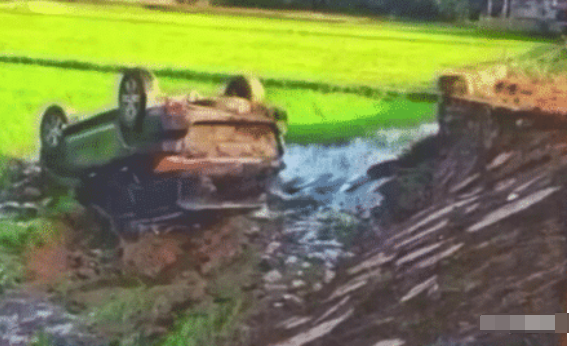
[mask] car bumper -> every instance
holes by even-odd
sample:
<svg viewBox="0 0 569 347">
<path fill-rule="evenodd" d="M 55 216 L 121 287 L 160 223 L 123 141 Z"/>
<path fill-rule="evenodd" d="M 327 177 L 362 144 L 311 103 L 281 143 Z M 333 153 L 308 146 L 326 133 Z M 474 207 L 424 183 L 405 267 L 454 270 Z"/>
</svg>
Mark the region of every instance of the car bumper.
<svg viewBox="0 0 569 347">
<path fill-rule="evenodd" d="M 238 159 L 228 158 L 203 159 L 187 158 L 181 156 L 171 155 L 173 156 L 166 156 L 158 160 L 153 169 L 155 174 L 163 174 L 172 173 L 184 176 L 207 176 L 211 177 L 234 176 L 252 176 L 260 174 L 272 174 L 276 173 L 281 169 L 283 165 L 281 160 L 266 160 L 255 158 L 242 158 Z"/>
</svg>

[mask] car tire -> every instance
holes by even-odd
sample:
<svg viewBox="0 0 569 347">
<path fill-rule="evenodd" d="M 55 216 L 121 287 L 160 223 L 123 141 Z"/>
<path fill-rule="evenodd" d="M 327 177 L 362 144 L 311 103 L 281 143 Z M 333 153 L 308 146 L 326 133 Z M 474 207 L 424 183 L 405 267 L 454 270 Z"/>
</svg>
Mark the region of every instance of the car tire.
<svg viewBox="0 0 569 347">
<path fill-rule="evenodd" d="M 154 96 L 158 89 L 156 83 L 155 79 L 151 73 L 145 69 L 136 68 L 125 70 L 122 77 L 119 88 L 118 99 L 119 121 L 124 135 L 130 135 L 141 131 L 146 109 L 151 103 Z"/>
<path fill-rule="evenodd" d="M 40 138 L 41 144 L 40 159 L 43 164 L 55 164 L 54 162 L 57 158 L 62 144 L 64 135 L 63 132 L 68 123 L 68 119 L 64 110 L 60 106 L 52 105 L 45 110 L 42 116 L 40 128 Z"/>
<path fill-rule="evenodd" d="M 254 77 L 250 76 L 242 76 L 237 76 L 229 80 L 225 89 L 224 94 L 226 96 L 235 96 L 240 97 L 246 99 L 251 102 L 256 103 L 262 103 L 264 99 L 265 93 L 264 88 L 260 80 Z"/>
</svg>

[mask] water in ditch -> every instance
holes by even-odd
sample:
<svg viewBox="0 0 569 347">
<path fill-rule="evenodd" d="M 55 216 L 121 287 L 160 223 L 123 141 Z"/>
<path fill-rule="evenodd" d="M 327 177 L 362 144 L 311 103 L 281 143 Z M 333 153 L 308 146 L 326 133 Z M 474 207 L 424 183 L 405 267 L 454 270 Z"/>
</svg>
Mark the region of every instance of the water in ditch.
<svg viewBox="0 0 569 347">
<path fill-rule="evenodd" d="M 399 153 L 412 143 L 438 132 L 438 123 L 427 123 L 413 128 L 379 130 L 374 138 L 366 139 L 356 138 L 346 145 L 331 146 L 311 145 L 289 145 L 283 159 L 286 167 L 280 174 L 283 190 L 293 199 L 313 199 L 318 205 L 353 213 L 371 208 L 378 205 L 381 201 L 381 197 L 373 191 L 385 180 L 358 185 L 365 181 L 367 169 L 372 165 L 386 160 L 395 159 Z"/>
</svg>

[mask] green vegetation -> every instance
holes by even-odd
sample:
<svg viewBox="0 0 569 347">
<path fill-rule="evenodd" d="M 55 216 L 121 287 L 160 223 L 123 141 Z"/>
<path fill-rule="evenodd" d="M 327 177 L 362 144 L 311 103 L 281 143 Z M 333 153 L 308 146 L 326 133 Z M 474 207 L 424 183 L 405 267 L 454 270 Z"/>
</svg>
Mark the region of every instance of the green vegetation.
<svg viewBox="0 0 569 347">
<path fill-rule="evenodd" d="M 0 252 L 0 295 L 7 289 L 11 288 L 18 283 L 22 281 L 24 272 L 23 267 L 18 255 L 4 252 Z"/>
<path fill-rule="evenodd" d="M 23 256 L 32 249 L 47 243 L 56 235 L 53 227 L 48 221 L 40 219 L 36 219 L 28 221 L 16 221 L 8 219 L 0 220 L 0 294 L 19 283 L 23 280 L 25 274 L 23 262 Z"/>
<path fill-rule="evenodd" d="M 151 310 L 154 302 L 148 298 L 147 288 L 140 286 L 142 287 L 130 288 L 120 288 L 116 290 L 115 294 L 110 297 L 106 302 L 93 310 L 91 314 L 91 318 L 98 322 L 109 323 L 113 324 L 126 323 L 138 317 L 143 313 L 147 313 Z"/>
<path fill-rule="evenodd" d="M 163 342 L 164 345 L 188 346 L 205 345 L 217 345 L 224 344 L 239 345 L 246 344 L 247 338 L 246 332 L 239 328 L 238 322 L 243 309 L 241 301 L 236 300 L 213 304 L 209 307 L 201 310 L 195 309 L 191 312 L 180 318 L 174 329 Z"/>
<path fill-rule="evenodd" d="M 427 24 L 390 23 L 372 19 L 341 16 L 324 18 L 290 16 L 280 13 L 260 15 L 214 12 L 190 13 L 159 12 L 135 6 L 27 1 L 0 4 L 0 76 L 3 82 L 0 95 L 4 132 L 0 140 L 0 154 L 15 156 L 32 155 L 37 152 L 39 123 L 42 110 L 51 102 L 75 108 L 79 118 L 116 105 L 117 71 L 127 65 L 141 65 L 154 69 L 166 94 L 188 92 L 188 86 L 205 94 L 215 94 L 226 77 L 241 71 L 251 71 L 263 77 L 269 101 L 288 110 L 290 123 L 287 141 L 299 143 L 336 143 L 372 133 L 380 127 L 409 126 L 433 119 L 431 103 L 390 97 L 386 89 L 427 88 L 435 73 L 442 68 L 510 57 L 527 51 L 538 44 L 518 37 L 494 36 L 469 29 Z"/>
<path fill-rule="evenodd" d="M 70 59 L 108 64 L 142 64 L 146 66 L 183 67 L 199 71 L 220 72 L 252 71 L 264 77 L 360 84 L 390 87 L 406 87 L 427 84 L 438 70 L 445 67 L 468 64 L 520 54 L 536 44 L 532 42 L 499 38 L 489 39 L 470 31 L 470 35 L 463 35 L 464 30 L 425 24 L 404 24 L 370 20 L 361 22 L 303 21 L 294 19 L 249 17 L 211 13 L 158 13 L 144 8 L 30 1 L 4 4 L 0 9 L 0 46 L 3 52 L 25 57 Z"/>
<path fill-rule="evenodd" d="M 34 219 L 29 221 L 21 221 L 17 222 L 12 220 L 6 220 L 0 221 L 0 248 L 5 251 L 10 251 L 20 253 L 31 247 L 41 246 L 49 241 L 55 234 L 53 226 L 48 221 L 41 219 Z"/>
<path fill-rule="evenodd" d="M 507 64 L 508 64 L 511 71 L 519 71 L 530 76 L 549 78 L 553 76 L 567 73 L 567 49 L 566 42 L 554 45 L 542 45 L 534 48 L 522 55 L 508 60 Z"/>
<path fill-rule="evenodd" d="M 32 155 L 37 152 L 39 124 L 43 110 L 51 103 L 57 103 L 75 108 L 68 109 L 73 118 L 81 119 L 103 109 L 115 107 L 118 79 L 118 75 L 33 66 L 4 64 L 0 63 L 0 77 L 4 82 L 0 87 L 0 100 L 11 100 L 0 104 L 0 111 L 5 125 L 4 134 L 0 139 L 0 154 L 17 156 Z M 286 141 L 300 143 L 332 143 L 347 140 L 355 136 L 362 136 L 382 126 L 388 127 L 413 125 L 433 118 L 431 103 L 409 101 L 401 97 L 390 101 L 342 93 L 323 93 L 298 89 L 267 88 L 267 95 L 269 102 L 286 108 L 289 115 L 289 133 Z M 192 89 L 196 89 L 205 94 L 213 94 L 219 92 L 221 85 L 213 83 L 190 81 L 180 79 L 160 78 L 161 89 L 168 94 L 187 93 Z"/>
</svg>

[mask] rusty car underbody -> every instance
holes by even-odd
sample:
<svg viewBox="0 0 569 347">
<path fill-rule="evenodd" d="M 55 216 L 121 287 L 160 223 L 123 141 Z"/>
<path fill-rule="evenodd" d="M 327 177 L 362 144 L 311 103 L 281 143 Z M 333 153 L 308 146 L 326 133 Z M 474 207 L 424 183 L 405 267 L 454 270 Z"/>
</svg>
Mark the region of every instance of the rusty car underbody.
<svg viewBox="0 0 569 347">
<path fill-rule="evenodd" d="M 251 86 L 245 78 L 241 79 L 241 90 L 227 90 L 221 97 L 203 98 L 194 94 L 175 97 L 150 97 L 150 87 L 144 85 L 145 71 L 133 70 L 125 72 L 119 93 L 119 107 L 71 124 L 62 109 L 54 105 L 45 112 L 41 130 L 42 138 L 41 163 L 52 178 L 75 189 L 78 200 L 83 204 L 96 206 L 118 222 L 146 219 L 165 219 L 191 212 L 210 210 L 250 210 L 264 206 L 267 190 L 283 165 L 282 156 L 284 152 L 283 135 L 286 128 L 286 113 L 280 109 L 266 106 L 251 95 Z"/>
</svg>

